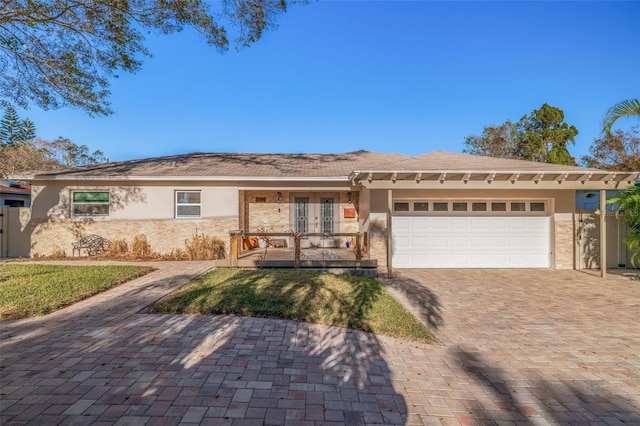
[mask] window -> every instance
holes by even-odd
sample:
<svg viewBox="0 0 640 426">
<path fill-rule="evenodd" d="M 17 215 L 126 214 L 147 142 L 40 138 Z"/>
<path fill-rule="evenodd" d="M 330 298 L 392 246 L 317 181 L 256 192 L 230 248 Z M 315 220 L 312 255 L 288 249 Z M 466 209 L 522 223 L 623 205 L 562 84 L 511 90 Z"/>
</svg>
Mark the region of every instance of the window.
<svg viewBox="0 0 640 426">
<path fill-rule="evenodd" d="M 414 205 L 414 211 L 428 211 L 429 209 L 429 203 L 427 202 L 415 202 Z"/>
<path fill-rule="evenodd" d="M 91 192 L 79 191 L 74 191 L 72 194 L 72 216 L 109 216 L 109 211 L 110 197 L 108 191 L 95 191 Z"/>
<path fill-rule="evenodd" d="M 545 203 L 543 202 L 531 202 L 530 205 L 530 211 L 533 212 L 544 212 L 545 210 Z"/>
<path fill-rule="evenodd" d="M 25 200 L 4 200 L 4 205 L 10 207 L 24 207 L 25 202 L 23 201 Z"/>
<path fill-rule="evenodd" d="M 467 211 L 467 203 L 465 202 L 453 202 L 452 205 L 452 210 L 455 211 Z"/>
<path fill-rule="evenodd" d="M 511 211 L 518 212 L 524 212 L 526 209 L 526 204 L 523 202 L 512 202 L 511 205 Z"/>
<path fill-rule="evenodd" d="M 446 202 L 434 202 L 433 205 L 433 210 L 436 211 L 448 211 L 448 203 Z"/>
<path fill-rule="evenodd" d="M 476 211 L 481 212 L 487 211 L 487 203 L 485 202 L 473 202 L 472 205 L 472 211 Z"/>
<path fill-rule="evenodd" d="M 502 202 L 493 202 L 491 203 L 492 209 L 492 211 L 496 212 L 497 211 L 506 211 L 506 203 Z"/>
<path fill-rule="evenodd" d="M 197 218 L 201 217 L 201 191 L 176 191 L 176 218 Z"/>
<path fill-rule="evenodd" d="M 403 212 L 408 212 L 409 210 L 409 203 L 407 202 L 395 202 L 394 205 L 394 211 Z"/>
</svg>

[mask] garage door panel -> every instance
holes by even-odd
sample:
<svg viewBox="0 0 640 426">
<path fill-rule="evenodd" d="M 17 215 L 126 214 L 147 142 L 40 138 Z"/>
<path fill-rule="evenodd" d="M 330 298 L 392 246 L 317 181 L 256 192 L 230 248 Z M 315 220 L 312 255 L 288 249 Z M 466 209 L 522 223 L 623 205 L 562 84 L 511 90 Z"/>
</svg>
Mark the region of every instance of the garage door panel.
<svg viewBox="0 0 640 426">
<path fill-rule="evenodd" d="M 454 248 L 464 248 L 469 246 L 470 244 L 470 237 L 468 236 L 454 236 L 452 237 L 451 238 L 451 246 Z"/>
<path fill-rule="evenodd" d="M 431 223 L 434 230 L 449 230 L 450 228 L 450 222 L 448 218 L 430 218 L 432 219 Z M 428 219 L 426 218 L 413 218 L 416 219 Z"/>
<path fill-rule="evenodd" d="M 433 236 L 431 240 L 432 242 L 432 247 L 437 248 L 445 248 L 449 247 L 449 237 L 445 236 Z"/>
<path fill-rule="evenodd" d="M 521 248 L 525 248 L 529 245 L 527 244 L 528 238 L 525 236 L 513 236 L 509 237 L 508 247 L 512 249 Z"/>
<path fill-rule="evenodd" d="M 476 231 L 488 231 L 490 228 L 490 222 L 488 219 L 484 218 L 472 218 L 471 220 L 470 218 L 471 226 L 471 230 Z"/>
<path fill-rule="evenodd" d="M 475 235 L 471 236 L 471 247 L 485 249 L 483 248 L 489 247 L 490 243 L 490 237 L 488 236 L 482 236 Z"/>
<path fill-rule="evenodd" d="M 427 221 L 416 221 L 414 222 L 413 223 L 413 229 L 417 231 L 431 229 L 431 223 Z"/>
<path fill-rule="evenodd" d="M 502 268 L 549 267 L 549 248 L 550 242 L 549 217 L 489 217 L 485 218 L 471 217 L 405 217 L 397 218 L 393 217 L 393 266 L 399 268 L 462 268 L 469 267 Z"/>
<path fill-rule="evenodd" d="M 493 231 L 505 230 L 508 229 L 508 223 L 503 219 L 505 218 L 495 218 L 490 220 L 490 229 Z"/>
<path fill-rule="evenodd" d="M 458 218 L 450 218 L 449 229 L 456 230 L 466 230 L 470 228 L 470 222 L 468 219 Z"/>
</svg>

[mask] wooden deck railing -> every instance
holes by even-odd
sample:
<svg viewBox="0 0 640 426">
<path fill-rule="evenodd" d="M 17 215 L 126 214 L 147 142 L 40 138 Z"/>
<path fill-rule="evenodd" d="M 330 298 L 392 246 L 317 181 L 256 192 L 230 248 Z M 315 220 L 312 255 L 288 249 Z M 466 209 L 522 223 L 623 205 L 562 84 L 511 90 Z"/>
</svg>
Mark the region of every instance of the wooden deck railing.
<svg viewBox="0 0 640 426">
<path fill-rule="evenodd" d="M 294 259 L 296 264 L 300 263 L 301 240 L 307 237 L 321 237 L 327 239 L 335 237 L 342 237 L 351 238 L 355 241 L 353 248 L 356 260 L 362 260 L 362 239 L 364 239 L 366 247 L 367 235 L 366 231 L 364 234 L 359 232 L 353 233 L 306 233 L 296 234 L 289 232 L 246 232 L 239 230 L 230 232 L 230 260 L 236 260 L 241 256 L 243 249 L 243 239 L 249 237 L 256 237 L 262 240 L 271 247 L 278 246 L 283 239 L 292 239 L 294 243 Z"/>
</svg>

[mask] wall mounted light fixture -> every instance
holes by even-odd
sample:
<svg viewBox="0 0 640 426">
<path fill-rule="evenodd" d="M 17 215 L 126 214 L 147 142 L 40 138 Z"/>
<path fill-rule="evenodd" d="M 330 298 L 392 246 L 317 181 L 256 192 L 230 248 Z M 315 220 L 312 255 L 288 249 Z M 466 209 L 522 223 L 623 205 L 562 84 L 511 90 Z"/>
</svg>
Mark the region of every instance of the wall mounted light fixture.
<svg viewBox="0 0 640 426">
<path fill-rule="evenodd" d="M 277 195 L 277 201 L 279 204 L 282 200 L 282 192 L 279 192 L 278 190 Z"/>
<path fill-rule="evenodd" d="M 347 194 L 347 200 L 350 204 L 352 201 L 352 194 L 353 193 L 349 192 Z"/>
</svg>

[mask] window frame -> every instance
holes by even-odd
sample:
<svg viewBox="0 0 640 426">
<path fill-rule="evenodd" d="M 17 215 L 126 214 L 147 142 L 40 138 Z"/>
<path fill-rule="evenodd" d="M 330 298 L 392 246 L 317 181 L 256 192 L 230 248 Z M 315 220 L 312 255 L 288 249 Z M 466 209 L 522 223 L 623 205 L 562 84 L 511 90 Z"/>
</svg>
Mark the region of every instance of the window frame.
<svg viewBox="0 0 640 426">
<path fill-rule="evenodd" d="M 109 190 L 96 190 L 76 189 L 71 190 L 70 208 L 71 218 L 84 218 L 88 217 L 95 218 L 106 218 L 110 216 L 111 195 Z M 92 202 L 88 201 L 75 201 L 75 194 L 85 194 L 87 193 L 107 193 L 107 201 Z M 107 206 L 107 212 L 99 214 L 87 213 L 77 213 L 75 207 L 81 205 Z"/>
<path fill-rule="evenodd" d="M 174 218 L 179 219 L 202 219 L 202 190 L 175 190 L 174 195 Z M 185 202 L 183 203 L 179 201 L 179 194 L 183 194 L 186 193 L 193 193 L 198 194 L 199 198 L 199 203 L 193 203 Z M 199 210 L 198 215 L 184 215 L 179 214 L 179 208 L 184 206 L 192 207 L 197 206 Z"/>
</svg>

